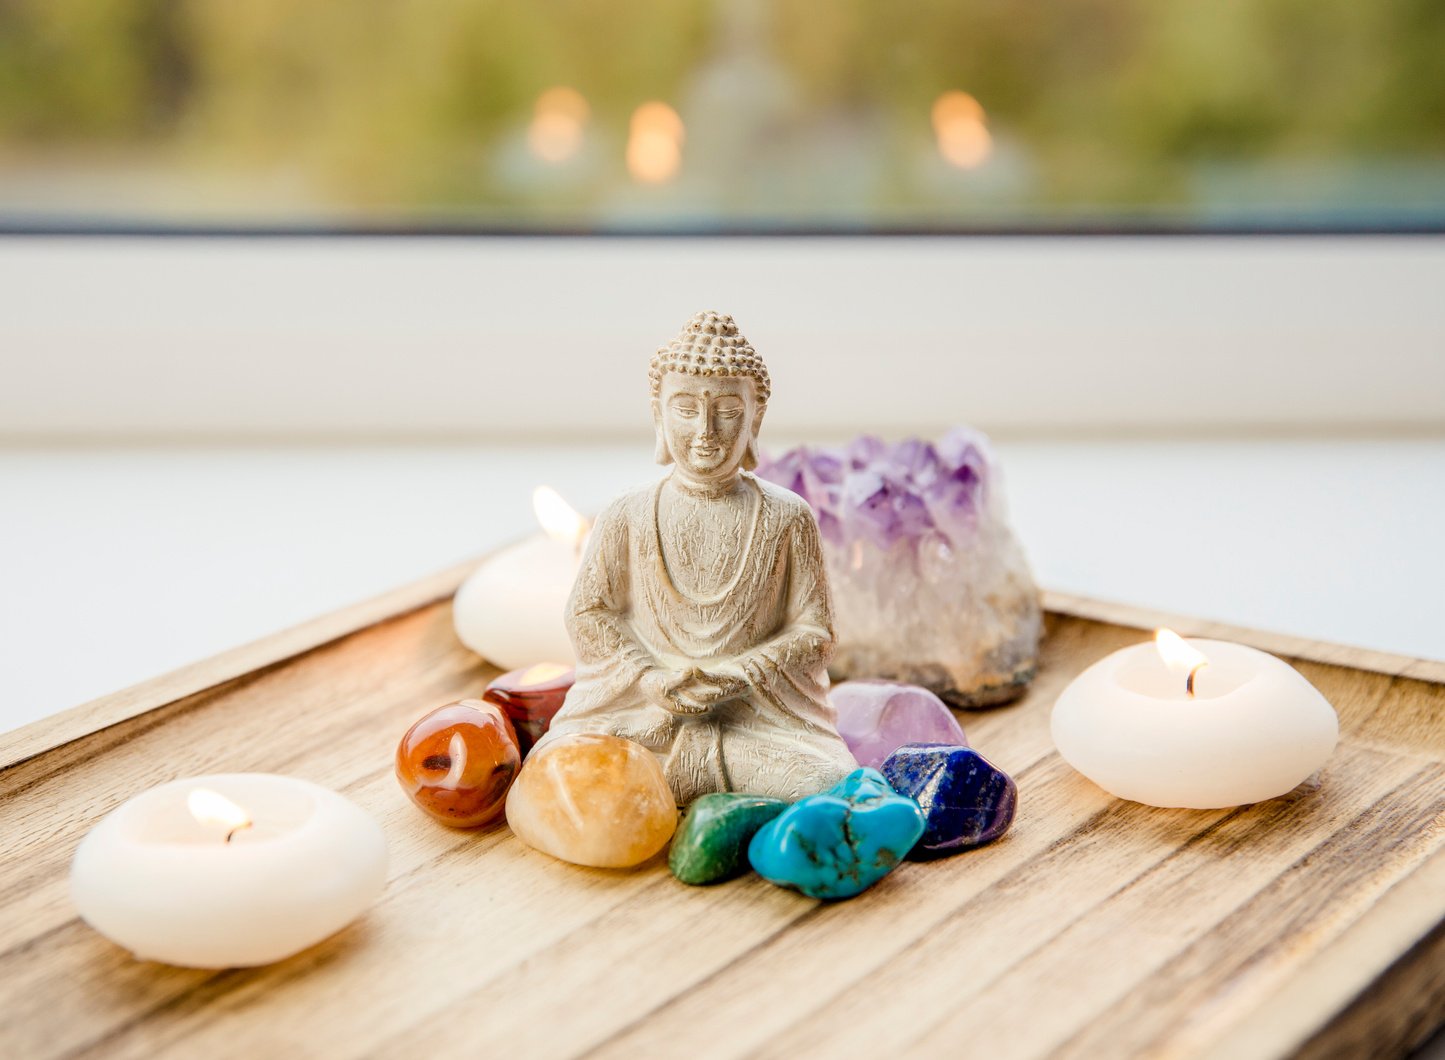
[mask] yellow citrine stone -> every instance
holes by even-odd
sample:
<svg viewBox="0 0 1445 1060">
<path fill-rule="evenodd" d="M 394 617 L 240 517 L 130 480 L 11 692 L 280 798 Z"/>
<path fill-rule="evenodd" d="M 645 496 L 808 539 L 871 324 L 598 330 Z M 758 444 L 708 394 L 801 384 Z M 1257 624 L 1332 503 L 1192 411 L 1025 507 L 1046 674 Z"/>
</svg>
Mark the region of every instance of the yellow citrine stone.
<svg viewBox="0 0 1445 1060">
<path fill-rule="evenodd" d="M 530 846 L 567 862 L 601 868 L 623 868 L 641 864 L 663 849 L 675 830 L 677 818 L 675 799 L 656 757 L 644 747 L 619 737 L 596 734 L 577 734 L 553 739 L 527 758 L 505 804 L 507 821 L 516 836 Z"/>
</svg>

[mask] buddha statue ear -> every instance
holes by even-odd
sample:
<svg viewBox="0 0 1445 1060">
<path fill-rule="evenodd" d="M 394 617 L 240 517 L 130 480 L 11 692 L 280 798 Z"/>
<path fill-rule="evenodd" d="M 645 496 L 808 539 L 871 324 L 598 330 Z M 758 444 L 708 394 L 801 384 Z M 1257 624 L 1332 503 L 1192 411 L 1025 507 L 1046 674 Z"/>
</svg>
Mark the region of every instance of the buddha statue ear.
<svg viewBox="0 0 1445 1060">
<path fill-rule="evenodd" d="M 665 466 L 673 463 L 673 457 L 668 447 L 663 428 L 660 406 L 657 401 L 653 401 L 652 408 L 655 430 L 656 443 L 655 448 L 655 463 Z"/>
<path fill-rule="evenodd" d="M 741 462 L 742 470 L 752 471 L 758 466 L 759 460 L 757 440 L 761 425 L 764 409 L 759 409 L 755 415 Z"/>
</svg>

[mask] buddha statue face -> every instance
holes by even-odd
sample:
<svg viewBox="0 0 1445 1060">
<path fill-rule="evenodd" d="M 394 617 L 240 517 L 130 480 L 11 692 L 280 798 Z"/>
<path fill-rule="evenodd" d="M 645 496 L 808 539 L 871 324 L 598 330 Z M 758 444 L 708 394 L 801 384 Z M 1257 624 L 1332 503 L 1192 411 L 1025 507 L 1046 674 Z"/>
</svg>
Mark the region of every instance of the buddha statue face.
<svg viewBox="0 0 1445 1060">
<path fill-rule="evenodd" d="M 663 376 L 654 409 L 659 445 L 659 457 L 666 462 L 675 461 L 685 476 L 704 482 L 727 481 L 742 467 L 755 466 L 754 446 L 761 419 L 754 380 L 746 376 L 700 375 L 669 371 Z"/>
</svg>

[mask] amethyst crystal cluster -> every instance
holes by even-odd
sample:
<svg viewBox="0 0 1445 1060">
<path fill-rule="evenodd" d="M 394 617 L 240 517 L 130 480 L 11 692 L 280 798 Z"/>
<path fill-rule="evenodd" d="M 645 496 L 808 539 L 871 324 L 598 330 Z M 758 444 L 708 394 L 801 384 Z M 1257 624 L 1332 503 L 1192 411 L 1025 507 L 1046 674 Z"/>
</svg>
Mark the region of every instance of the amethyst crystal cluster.
<svg viewBox="0 0 1445 1060">
<path fill-rule="evenodd" d="M 821 530 L 833 590 L 838 643 L 832 669 L 835 677 L 890 679 L 924 685 L 955 706 L 978 707 L 1004 703 L 1022 693 L 1035 673 L 1041 626 L 1040 600 L 1022 552 L 1008 525 L 996 465 L 987 439 L 978 432 L 958 427 L 935 443 L 911 439 L 892 445 L 865 435 L 841 448 L 800 447 L 764 461 L 756 473 L 799 494 L 814 508 Z"/>
</svg>

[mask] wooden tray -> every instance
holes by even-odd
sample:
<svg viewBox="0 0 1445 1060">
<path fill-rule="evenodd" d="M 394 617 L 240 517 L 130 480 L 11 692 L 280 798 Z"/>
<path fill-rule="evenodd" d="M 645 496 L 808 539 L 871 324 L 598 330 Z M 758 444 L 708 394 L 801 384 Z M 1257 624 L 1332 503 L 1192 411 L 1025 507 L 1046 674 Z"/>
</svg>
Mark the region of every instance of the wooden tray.
<svg viewBox="0 0 1445 1060">
<path fill-rule="evenodd" d="M 1445 666 L 1174 619 L 1179 631 L 1251 642 L 1291 658 L 1340 710 L 1344 739 L 1318 780 L 1283 799 L 1231 811 L 1165 811 L 1114 800 L 1062 764 L 1048 739 L 1048 710 L 1061 687 L 1088 663 L 1141 637 L 1160 617 L 1053 596 L 1041 677 L 1024 703 L 964 718 L 972 742 L 1017 778 L 1022 798 L 1014 829 L 994 846 L 936 863 L 906 865 L 856 901 L 824 905 L 749 877 L 710 889 L 681 886 L 657 863 L 631 873 L 573 868 L 521 846 L 504 827 L 478 834 L 450 831 L 415 812 L 391 776 L 393 746 L 415 716 L 447 701 L 479 693 L 491 671 L 454 642 L 447 598 L 465 571 L 459 569 L 0 738 L 0 896 L 0 1056 L 343 1056 L 766 1055 L 1190 1056 L 1377 1055 L 1404 1052 L 1445 1017 L 1445 710 Z M 67 867 L 78 840 L 101 815 L 148 786 L 188 774 L 253 770 L 296 774 L 342 790 L 382 820 L 393 853 L 389 889 L 368 916 L 325 943 L 274 967 L 213 973 L 138 962 L 78 922 L 66 896 Z"/>
</svg>

